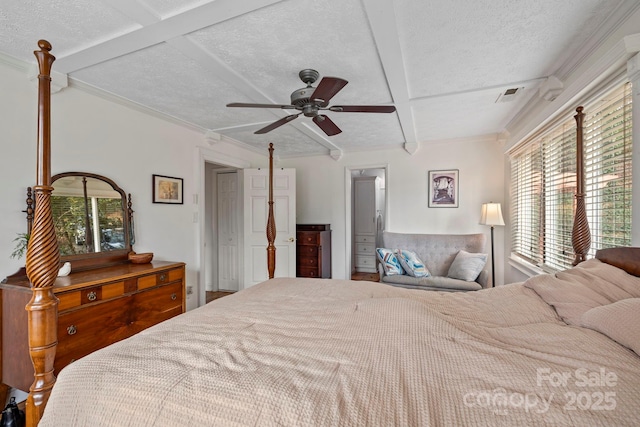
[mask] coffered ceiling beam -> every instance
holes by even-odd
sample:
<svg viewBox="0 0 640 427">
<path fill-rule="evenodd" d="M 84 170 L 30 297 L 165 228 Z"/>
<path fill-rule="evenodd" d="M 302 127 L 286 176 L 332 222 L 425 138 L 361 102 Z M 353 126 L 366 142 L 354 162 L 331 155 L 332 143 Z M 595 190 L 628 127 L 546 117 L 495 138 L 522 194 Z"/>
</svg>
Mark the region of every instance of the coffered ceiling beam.
<svg viewBox="0 0 640 427">
<path fill-rule="evenodd" d="M 144 20 L 144 22 L 139 22 L 143 27 L 67 56 L 58 58 L 57 62 L 58 72 L 69 73 L 152 46 L 224 21 L 279 2 L 284 0 L 217 0 L 175 15 L 171 17 L 148 24 L 153 15 L 146 16 L 139 3 L 128 6 L 126 2 L 112 0 L 113 6 L 135 20 Z"/>
</svg>

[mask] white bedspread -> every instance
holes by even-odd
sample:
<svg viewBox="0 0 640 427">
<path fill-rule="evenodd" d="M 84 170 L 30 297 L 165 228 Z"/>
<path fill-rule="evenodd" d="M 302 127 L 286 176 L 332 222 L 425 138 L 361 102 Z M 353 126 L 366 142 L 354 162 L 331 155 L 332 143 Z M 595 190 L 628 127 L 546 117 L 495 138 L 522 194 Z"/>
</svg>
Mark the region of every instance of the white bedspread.
<svg viewBox="0 0 640 427">
<path fill-rule="evenodd" d="M 66 367 L 59 376 L 40 426 L 381 426 L 501 426 L 534 425 L 587 426 L 632 426 L 640 424 L 640 356 L 596 331 L 566 324 L 534 290 L 519 284 L 481 291 L 452 294 L 395 288 L 380 283 L 297 278 L 272 280 L 209 304 L 151 328 L 131 338 L 94 353 Z M 640 279 L 628 276 L 639 288 Z"/>
</svg>

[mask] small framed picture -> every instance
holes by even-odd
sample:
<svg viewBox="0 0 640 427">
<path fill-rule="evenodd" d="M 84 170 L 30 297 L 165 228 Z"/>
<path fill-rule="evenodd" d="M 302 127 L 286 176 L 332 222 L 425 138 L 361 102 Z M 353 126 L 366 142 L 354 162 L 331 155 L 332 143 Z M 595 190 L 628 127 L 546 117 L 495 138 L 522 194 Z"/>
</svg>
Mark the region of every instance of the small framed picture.
<svg viewBox="0 0 640 427">
<path fill-rule="evenodd" d="M 153 203 L 174 204 L 183 204 L 183 180 L 184 179 L 153 174 Z"/>
<path fill-rule="evenodd" d="M 459 204 L 459 196 L 458 192 L 459 184 L 458 180 L 459 178 L 458 169 L 453 170 L 444 170 L 428 171 L 428 177 L 429 199 L 428 206 L 436 208 L 457 208 Z"/>
</svg>

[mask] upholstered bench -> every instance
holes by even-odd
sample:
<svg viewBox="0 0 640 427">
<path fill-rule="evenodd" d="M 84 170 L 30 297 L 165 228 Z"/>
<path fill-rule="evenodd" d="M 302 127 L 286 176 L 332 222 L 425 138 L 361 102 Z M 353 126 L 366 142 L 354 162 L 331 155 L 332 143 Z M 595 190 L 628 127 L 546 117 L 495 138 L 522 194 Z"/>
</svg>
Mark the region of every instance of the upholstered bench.
<svg viewBox="0 0 640 427">
<path fill-rule="evenodd" d="M 488 287 L 489 281 L 489 273 L 485 267 L 488 255 L 484 252 L 486 240 L 485 234 L 413 234 L 389 232 L 385 231 L 382 235 L 380 247 L 388 250 L 376 251 L 378 255 L 378 270 L 380 274 L 380 282 L 395 286 L 428 290 L 449 291 L 466 291 L 477 290 Z M 390 251 L 396 252 L 399 250 L 410 251 L 416 254 L 428 271 L 428 276 L 414 277 L 405 271 L 401 274 L 387 274 L 381 254 Z M 471 277 L 479 270 L 476 277 Z M 455 267 L 451 268 L 455 259 Z"/>
</svg>

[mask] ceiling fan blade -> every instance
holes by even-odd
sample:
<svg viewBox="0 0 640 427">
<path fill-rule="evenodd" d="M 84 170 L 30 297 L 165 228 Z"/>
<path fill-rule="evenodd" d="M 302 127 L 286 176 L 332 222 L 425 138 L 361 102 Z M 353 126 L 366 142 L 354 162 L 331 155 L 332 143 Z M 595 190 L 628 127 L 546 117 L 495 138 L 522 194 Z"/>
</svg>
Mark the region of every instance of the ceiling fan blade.
<svg viewBox="0 0 640 427">
<path fill-rule="evenodd" d="M 329 136 L 333 136 L 338 134 L 342 132 L 340 128 L 326 115 L 318 115 L 313 118 L 313 122 L 314 122 Z"/>
<path fill-rule="evenodd" d="M 339 91 L 349 82 L 343 79 L 332 77 L 324 77 L 320 82 L 313 93 L 309 98 L 313 101 L 318 100 L 322 100 L 321 106 L 326 106 L 329 104 L 329 100 L 339 92 Z"/>
<path fill-rule="evenodd" d="M 257 131 L 253 132 L 256 134 L 263 134 L 271 131 L 293 120 L 303 113 L 297 113 L 299 114 L 294 114 L 286 116 Z"/>
<path fill-rule="evenodd" d="M 333 106 L 329 108 L 330 111 L 339 112 L 351 112 L 374 113 L 391 113 L 396 111 L 396 108 L 393 106 L 382 106 L 352 105 L 347 106 Z"/>
<path fill-rule="evenodd" d="M 268 108 L 289 109 L 295 109 L 296 107 L 292 105 L 270 104 L 265 104 L 243 103 L 231 103 L 226 105 L 228 106 L 226 107 L 235 107 L 258 108 Z"/>
</svg>

